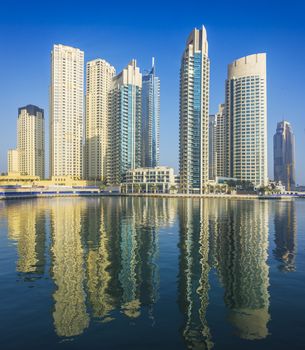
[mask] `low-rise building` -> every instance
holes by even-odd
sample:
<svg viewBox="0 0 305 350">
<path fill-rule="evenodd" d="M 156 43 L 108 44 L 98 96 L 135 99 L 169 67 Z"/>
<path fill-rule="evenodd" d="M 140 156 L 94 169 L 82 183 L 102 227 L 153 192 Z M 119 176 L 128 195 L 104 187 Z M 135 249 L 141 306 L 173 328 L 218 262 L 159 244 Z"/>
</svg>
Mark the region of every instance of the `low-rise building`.
<svg viewBox="0 0 305 350">
<path fill-rule="evenodd" d="M 170 167 L 164 166 L 157 166 L 159 167 L 147 168 L 139 168 L 128 170 L 126 174 L 124 183 L 121 184 L 122 193 L 168 193 L 177 191 L 177 187 L 175 179 L 174 169 Z"/>
</svg>

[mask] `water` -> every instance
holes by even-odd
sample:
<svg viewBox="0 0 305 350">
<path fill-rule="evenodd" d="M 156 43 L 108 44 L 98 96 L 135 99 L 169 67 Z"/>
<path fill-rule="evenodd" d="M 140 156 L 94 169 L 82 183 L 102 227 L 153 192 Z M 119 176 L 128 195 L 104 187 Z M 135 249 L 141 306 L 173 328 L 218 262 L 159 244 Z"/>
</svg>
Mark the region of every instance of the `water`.
<svg viewBox="0 0 305 350">
<path fill-rule="evenodd" d="M 188 349 L 303 349 L 305 345 L 304 335 L 305 327 L 305 201 L 277 201 L 206 199 L 106 198 L 53 198 L 0 202 L 0 325 L 1 349 L 55 349 Z"/>
</svg>

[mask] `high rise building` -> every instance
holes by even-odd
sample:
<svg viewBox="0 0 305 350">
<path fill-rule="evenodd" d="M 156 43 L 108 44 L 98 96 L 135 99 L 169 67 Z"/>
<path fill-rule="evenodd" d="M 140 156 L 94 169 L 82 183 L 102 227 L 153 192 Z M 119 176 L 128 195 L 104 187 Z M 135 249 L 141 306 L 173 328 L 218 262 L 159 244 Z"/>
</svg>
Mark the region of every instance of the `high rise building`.
<svg viewBox="0 0 305 350">
<path fill-rule="evenodd" d="M 110 109 L 110 122 L 108 169 L 107 183 L 112 184 L 120 184 L 123 180 L 127 170 L 137 168 L 141 166 L 141 141 L 141 131 L 142 113 L 141 109 L 142 99 L 142 75 L 136 64 L 136 60 L 132 60 L 124 70 L 120 74 L 113 78 L 112 88 L 109 95 Z"/>
<path fill-rule="evenodd" d="M 218 110 L 217 114 L 215 115 L 216 119 L 215 138 L 215 168 L 216 176 L 223 177 L 227 176 L 226 169 L 226 127 L 225 104 L 220 104 Z"/>
<path fill-rule="evenodd" d="M 216 151 L 216 138 L 217 120 L 217 116 L 215 115 L 210 115 L 209 118 L 209 179 L 211 180 L 215 179 L 216 175 L 217 156 Z"/>
<path fill-rule="evenodd" d="M 105 180 L 107 175 L 107 163 L 108 133 L 108 126 L 109 108 L 108 99 L 113 77 L 115 74 L 115 68 L 103 59 L 97 59 L 87 63 L 86 80 L 86 126 L 85 161 L 84 159 L 85 169 L 85 178 L 93 180 Z"/>
<path fill-rule="evenodd" d="M 17 134 L 18 165 L 19 171 L 22 175 L 38 176 L 43 179 L 45 175 L 45 161 L 44 128 L 44 110 L 34 105 L 28 105 L 18 109 Z"/>
<path fill-rule="evenodd" d="M 286 121 L 282 121 L 277 124 L 276 132 L 273 139 L 274 147 L 274 181 L 281 181 L 282 183 L 288 191 L 295 189 L 295 137 L 292 130 L 290 123 Z"/>
<path fill-rule="evenodd" d="M 51 73 L 50 100 L 50 170 L 51 176 L 71 176 L 74 178 L 81 178 L 83 174 L 83 96 L 84 68 L 84 52 L 79 49 L 59 44 L 60 45 L 54 45 L 51 55 L 52 62 Z"/>
<path fill-rule="evenodd" d="M 179 145 L 180 189 L 182 193 L 202 193 L 208 180 L 209 175 L 208 156 L 209 158 L 208 148 L 209 104 L 209 78 L 210 64 L 208 54 L 208 47 L 207 34 L 203 25 L 200 30 L 194 29 L 189 36 L 182 56 L 180 74 L 180 122 Z"/>
<path fill-rule="evenodd" d="M 263 186 L 267 185 L 268 178 L 267 169 L 267 100 L 266 87 L 267 83 L 266 78 L 266 53 L 259 53 L 241 58 L 228 65 L 228 75 L 226 83 L 226 107 L 227 129 L 227 172 L 229 176 L 245 181 L 249 181 L 258 186 Z"/>
<path fill-rule="evenodd" d="M 160 112 L 160 80 L 155 74 L 155 68 L 154 59 L 153 57 L 151 71 L 147 74 L 143 76 L 142 81 L 142 166 L 147 167 L 155 167 L 159 165 L 159 134 Z"/>
<path fill-rule="evenodd" d="M 19 171 L 19 167 L 18 150 L 16 149 L 9 149 L 7 155 L 7 161 L 8 173 L 18 173 Z"/>
</svg>

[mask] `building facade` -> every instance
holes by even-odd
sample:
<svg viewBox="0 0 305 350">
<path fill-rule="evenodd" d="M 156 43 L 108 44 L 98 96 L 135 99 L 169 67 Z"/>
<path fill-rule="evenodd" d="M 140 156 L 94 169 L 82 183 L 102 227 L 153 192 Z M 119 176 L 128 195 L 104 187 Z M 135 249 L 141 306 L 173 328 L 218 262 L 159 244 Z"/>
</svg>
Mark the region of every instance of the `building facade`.
<svg viewBox="0 0 305 350">
<path fill-rule="evenodd" d="M 109 122 L 109 150 L 107 183 L 113 185 L 119 185 L 124 179 L 127 170 L 137 168 L 141 166 L 142 151 L 141 153 L 142 145 L 141 127 L 142 119 L 142 75 L 136 64 L 136 60 L 132 60 L 124 70 L 120 74 L 113 78 L 112 88 L 109 94 L 110 121 Z"/>
<path fill-rule="evenodd" d="M 291 127 L 290 123 L 286 121 L 282 121 L 277 124 L 276 132 L 273 139 L 274 153 L 274 180 L 278 182 L 279 180 L 283 184 L 288 191 L 295 190 L 295 186 L 296 182 L 295 179 L 295 137 Z"/>
<path fill-rule="evenodd" d="M 43 179 L 45 175 L 45 150 L 44 127 L 44 110 L 34 105 L 28 105 L 18 109 L 17 134 L 18 169 L 21 175 L 38 176 Z"/>
<path fill-rule="evenodd" d="M 103 59 L 97 59 L 87 63 L 86 72 L 86 121 L 85 129 L 86 133 L 85 150 L 85 157 L 84 161 L 85 167 L 85 178 L 91 180 L 106 180 L 107 172 L 107 160 L 108 138 L 108 126 L 109 110 L 108 106 L 109 92 L 111 88 L 112 80 L 115 74 L 115 68 Z"/>
<path fill-rule="evenodd" d="M 7 155 L 7 165 L 8 173 L 19 173 L 19 167 L 18 150 L 16 149 L 9 149 Z"/>
<path fill-rule="evenodd" d="M 241 58 L 228 65 L 228 77 L 226 81 L 226 108 L 227 138 L 226 142 L 227 158 L 227 172 L 226 176 L 237 178 L 239 180 L 252 182 L 256 186 L 266 186 L 268 181 L 267 166 L 267 98 L 266 89 L 267 85 L 266 76 L 266 53 L 259 53 Z"/>
<path fill-rule="evenodd" d="M 210 115 L 209 118 L 209 180 L 214 180 L 216 176 L 217 155 L 216 152 L 216 138 L 217 120 L 217 116 L 215 115 Z"/>
<path fill-rule="evenodd" d="M 209 158 L 208 145 L 209 109 L 209 80 L 210 64 L 208 54 L 208 44 L 206 31 L 204 25 L 200 30 L 194 29 L 189 36 L 182 56 L 180 74 L 180 103 L 179 148 L 180 188 L 183 193 L 203 193 L 205 184 L 208 182 L 209 172 L 209 168 L 208 164 Z"/>
<path fill-rule="evenodd" d="M 83 86 L 84 82 L 84 52 L 79 49 L 58 44 L 60 45 L 54 45 L 51 55 L 51 75 L 50 98 L 50 176 L 71 176 L 75 178 L 82 178 L 83 174 L 83 124 L 84 105 L 83 96 L 84 90 Z"/>
<path fill-rule="evenodd" d="M 215 168 L 216 176 L 220 177 L 224 177 L 227 175 L 226 170 L 227 159 L 226 158 L 226 121 L 225 108 L 225 104 L 219 104 L 218 111 L 216 115 L 215 142 Z"/>
<path fill-rule="evenodd" d="M 160 141 L 159 143 L 160 133 L 159 131 L 160 127 L 160 79 L 155 74 L 155 68 L 154 59 L 153 57 L 151 71 L 142 77 L 142 165 L 145 167 L 155 167 L 159 165 L 160 149 Z"/>
<path fill-rule="evenodd" d="M 167 193 L 172 190 L 176 189 L 175 177 L 173 168 L 164 166 L 158 166 L 152 168 L 152 167 L 131 169 L 127 171 L 125 181 L 123 185 L 123 191 L 128 192 L 142 192 L 149 193 L 158 192 Z"/>
</svg>

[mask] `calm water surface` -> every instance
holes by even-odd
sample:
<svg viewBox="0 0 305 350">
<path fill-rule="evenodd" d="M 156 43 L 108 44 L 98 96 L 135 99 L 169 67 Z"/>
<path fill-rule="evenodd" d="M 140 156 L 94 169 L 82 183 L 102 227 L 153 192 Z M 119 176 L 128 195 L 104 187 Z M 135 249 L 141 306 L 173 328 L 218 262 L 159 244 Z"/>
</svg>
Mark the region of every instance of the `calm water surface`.
<svg viewBox="0 0 305 350">
<path fill-rule="evenodd" d="M 269 349 L 305 349 L 305 199 L 290 202 L 249 200 L 201 199 L 105 198 L 55 198 L 0 202 L 0 325 L 1 349 L 96 349 Z"/>
</svg>

